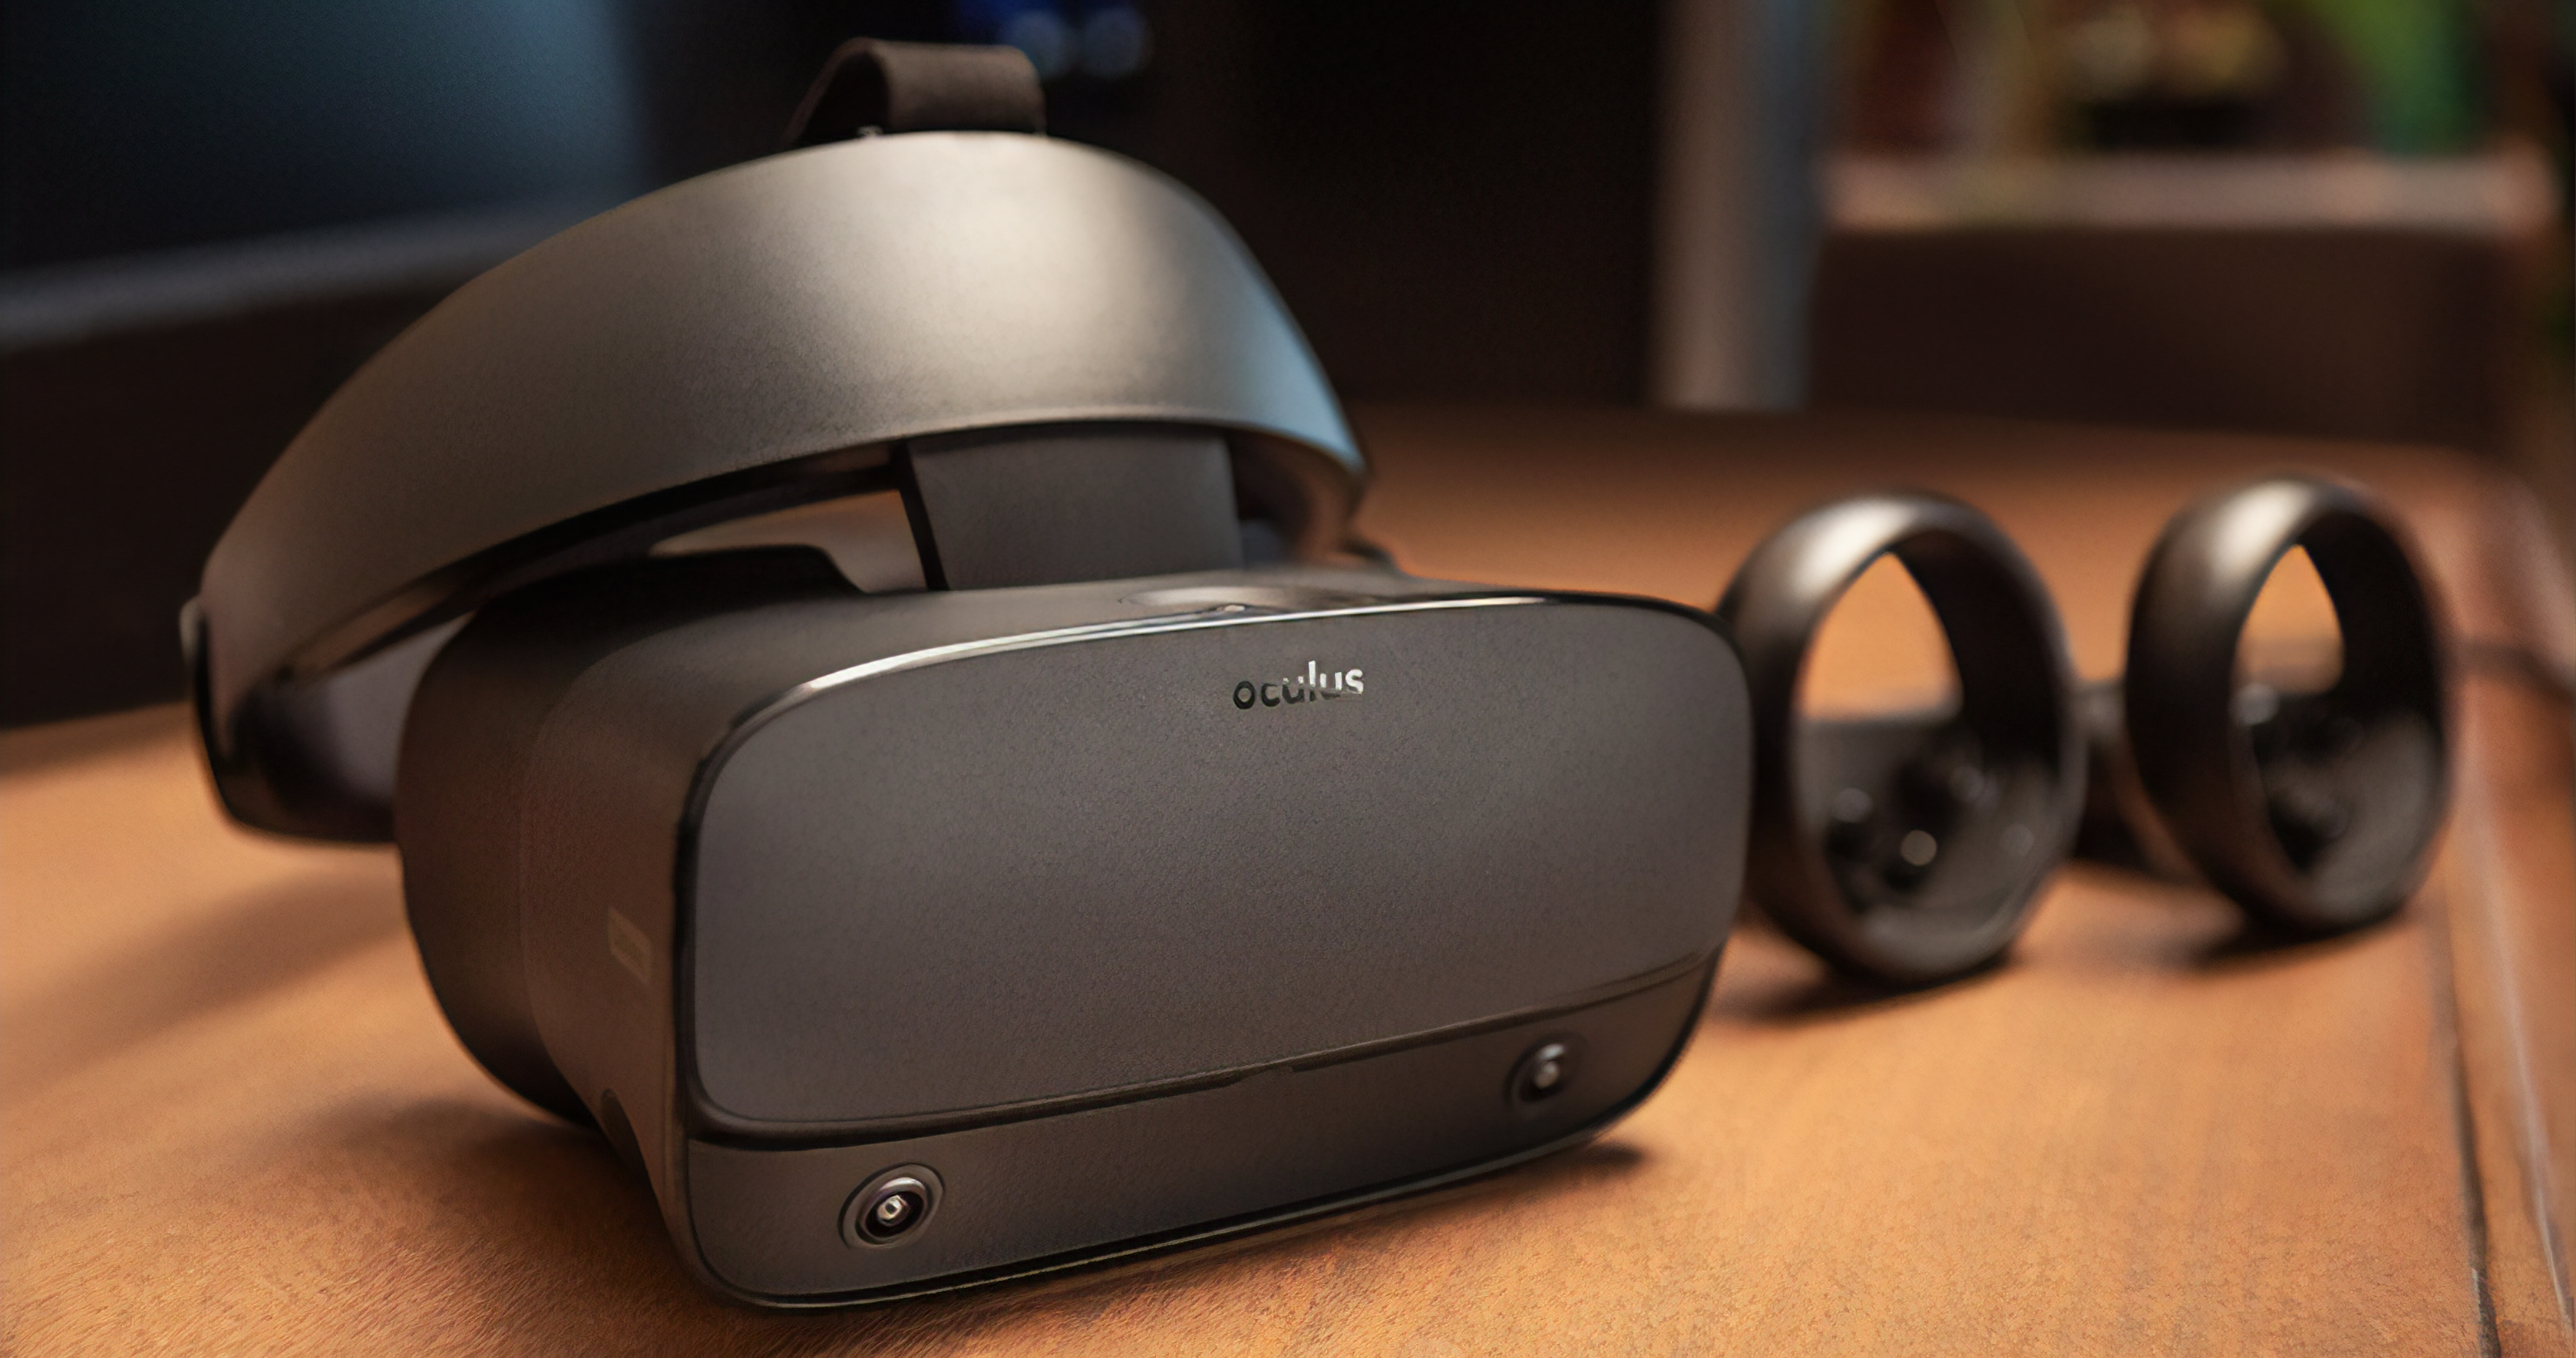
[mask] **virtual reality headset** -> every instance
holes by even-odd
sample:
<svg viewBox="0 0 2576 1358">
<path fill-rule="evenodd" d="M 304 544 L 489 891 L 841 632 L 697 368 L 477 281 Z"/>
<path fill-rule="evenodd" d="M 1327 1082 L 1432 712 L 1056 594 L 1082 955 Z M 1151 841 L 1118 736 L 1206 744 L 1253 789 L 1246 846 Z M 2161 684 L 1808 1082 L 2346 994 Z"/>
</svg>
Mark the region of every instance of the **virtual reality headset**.
<svg viewBox="0 0 2576 1358">
<path fill-rule="evenodd" d="M 500 1082 L 551 1113 L 592 1126 L 650 1183 L 682 1260 L 716 1290 L 767 1306 L 890 1298 L 1237 1232 L 1447 1182 L 1583 1140 L 1647 1096 L 1687 1040 L 1733 916 L 1744 860 L 1752 733 L 1742 666 L 1713 617 L 1670 603 L 1415 580 L 1347 550 L 1366 463 L 1311 352 L 1241 244 L 1204 202 L 1135 162 L 1040 135 L 1035 76 L 1009 51 L 853 44 L 808 101 L 804 147 L 674 185 L 570 229 L 459 289 L 352 377 L 285 452 L 225 534 L 184 617 L 209 768 L 233 817 L 278 833 L 400 845 L 408 909 L 430 983 L 462 1043 Z"/>
</svg>

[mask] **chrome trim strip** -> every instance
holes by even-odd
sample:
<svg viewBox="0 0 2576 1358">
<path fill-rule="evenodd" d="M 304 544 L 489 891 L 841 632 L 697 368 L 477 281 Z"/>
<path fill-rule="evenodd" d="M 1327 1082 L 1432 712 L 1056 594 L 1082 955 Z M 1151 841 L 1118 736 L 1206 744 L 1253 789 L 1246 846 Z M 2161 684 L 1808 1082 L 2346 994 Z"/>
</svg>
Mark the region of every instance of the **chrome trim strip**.
<svg viewBox="0 0 2576 1358">
<path fill-rule="evenodd" d="M 1290 612 L 1199 613 L 1091 624 L 933 647 L 855 665 L 808 680 L 775 697 L 739 721 L 702 764 L 700 781 L 760 728 L 814 696 L 865 679 L 961 659 L 1099 639 L 1318 619 L 1549 603 L 1549 599 L 1539 595 L 1500 595 L 1408 601 Z"/>
</svg>

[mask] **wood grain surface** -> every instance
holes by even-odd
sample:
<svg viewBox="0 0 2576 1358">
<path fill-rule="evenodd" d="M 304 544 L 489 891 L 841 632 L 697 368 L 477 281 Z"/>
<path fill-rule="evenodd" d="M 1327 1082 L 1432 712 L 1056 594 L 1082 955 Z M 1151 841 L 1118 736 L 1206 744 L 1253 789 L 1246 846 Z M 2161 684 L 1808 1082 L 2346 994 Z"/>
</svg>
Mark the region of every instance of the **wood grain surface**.
<svg viewBox="0 0 2576 1358">
<path fill-rule="evenodd" d="M 444 1027 L 405 933 L 393 854 L 262 839 L 220 819 L 177 710 L 158 709 L 0 737 L 0 1320 L 12 1353 L 301 1352 L 1201 1354 L 1826 1353 L 2564 1354 L 2576 1350 L 2567 1289 L 2576 1142 L 2576 855 L 2565 676 L 2576 614 L 2525 500 L 2481 464 L 2420 450 L 1893 418 L 1689 418 L 1618 411 L 1382 409 L 1359 412 L 1379 473 L 1362 525 L 1417 572 L 1507 583 L 1622 590 L 1708 603 L 1758 536 L 1799 507 L 1847 490 L 1911 483 L 1959 493 L 1991 511 L 2040 564 L 2088 675 L 2117 668 L 2129 585 L 2163 517 L 2198 493 L 2280 465 L 2334 468 L 2383 488 L 2414 527 L 2463 650 L 2459 799 L 2428 887 L 2398 920 L 2341 939 L 2288 945 L 2245 932 L 2231 906 L 2200 889 L 2080 865 L 2063 873 L 2009 964 L 1952 986 L 1895 997 L 1846 985 L 1758 926 L 1739 930 L 1692 1049 L 1660 1093 L 1594 1145 L 1436 1195 L 1148 1263 L 840 1315 L 773 1317 L 714 1302 L 682 1275 L 648 1197 L 595 1138 L 536 1115 L 483 1078 Z M 1870 704 L 1940 677 L 1900 585 L 1852 601 L 1818 698 Z"/>
</svg>

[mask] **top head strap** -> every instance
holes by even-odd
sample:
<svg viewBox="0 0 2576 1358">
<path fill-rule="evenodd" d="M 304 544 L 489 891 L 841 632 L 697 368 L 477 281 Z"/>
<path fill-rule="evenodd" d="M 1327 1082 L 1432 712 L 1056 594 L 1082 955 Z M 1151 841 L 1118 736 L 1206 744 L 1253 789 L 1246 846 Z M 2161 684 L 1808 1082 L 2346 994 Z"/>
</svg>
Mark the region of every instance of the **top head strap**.
<svg viewBox="0 0 2576 1358">
<path fill-rule="evenodd" d="M 1026 55 L 1011 47 L 916 44 L 860 38 L 836 50 L 792 119 L 784 144 L 789 149 L 822 144 L 864 134 L 944 130 L 1043 131 L 1044 97 L 1037 73 Z"/>
<path fill-rule="evenodd" d="M 1313 354 L 1239 241 L 1205 204 L 1163 176 L 1117 156 L 1040 137 L 992 132 L 930 132 L 821 145 L 722 170 L 664 189 L 572 228 L 467 284 L 386 347 L 330 399 L 259 484 L 211 555 L 188 619 L 203 731 L 220 791 L 235 816 L 266 829 L 361 840 L 389 834 L 385 762 L 409 683 L 379 674 L 373 699 L 340 682 L 353 664 L 466 613 L 499 592 L 732 517 L 888 484 L 905 441 L 985 430 L 1141 425 L 1190 428 L 1223 438 L 1243 488 L 1287 487 L 1311 509 L 1288 528 L 1320 541 L 1336 534 L 1362 474 L 1359 452 Z"/>
</svg>

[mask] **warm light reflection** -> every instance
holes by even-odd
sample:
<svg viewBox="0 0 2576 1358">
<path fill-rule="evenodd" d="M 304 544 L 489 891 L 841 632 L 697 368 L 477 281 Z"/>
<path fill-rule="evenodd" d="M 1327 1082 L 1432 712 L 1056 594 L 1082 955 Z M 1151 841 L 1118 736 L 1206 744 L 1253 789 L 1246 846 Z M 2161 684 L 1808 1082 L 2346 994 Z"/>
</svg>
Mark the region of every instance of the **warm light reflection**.
<svg viewBox="0 0 2576 1358">
<path fill-rule="evenodd" d="M 1821 624 L 1801 677 L 1799 708 L 1808 717 L 1853 717 L 1949 707 L 1956 704 L 1959 688 L 1956 669 L 1938 619 L 1902 564 L 1894 556 L 1882 556 L 1868 568 Z"/>
<path fill-rule="evenodd" d="M 2258 682 L 2277 692 L 2321 692 L 2331 687 L 2341 673 L 2342 647 L 2331 598 L 2305 550 L 2294 546 L 2274 569 L 2257 598 L 2239 642 L 2236 665 L 2239 683 Z"/>
</svg>

